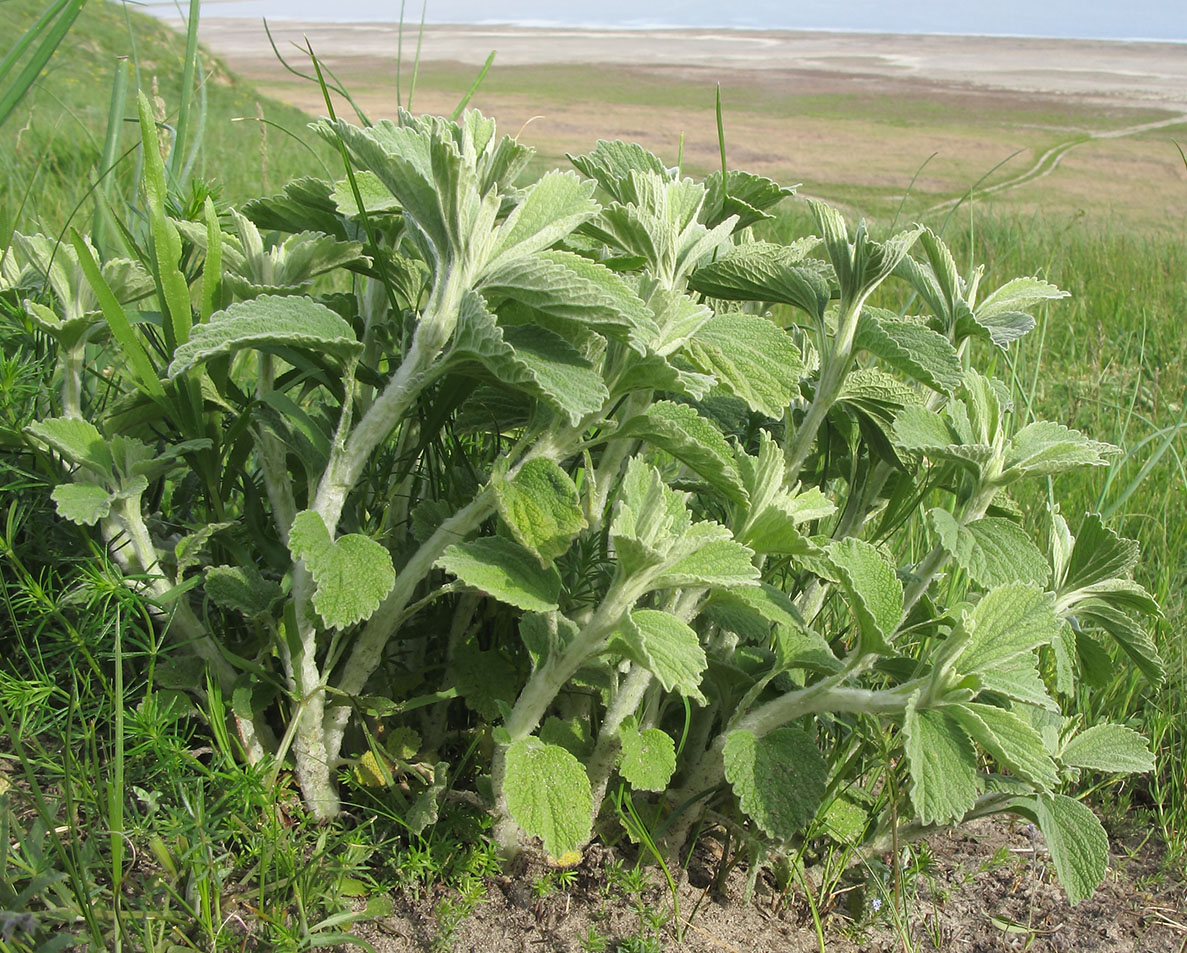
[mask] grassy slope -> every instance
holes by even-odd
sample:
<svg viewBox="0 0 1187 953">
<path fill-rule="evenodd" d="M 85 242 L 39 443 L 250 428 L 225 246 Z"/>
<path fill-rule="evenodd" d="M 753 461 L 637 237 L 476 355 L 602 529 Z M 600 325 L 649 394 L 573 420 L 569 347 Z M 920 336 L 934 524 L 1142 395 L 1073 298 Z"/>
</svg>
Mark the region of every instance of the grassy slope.
<svg viewBox="0 0 1187 953">
<path fill-rule="evenodd" d="M 13 226 L 23 231 L 59 230 L 96 178 L 106 129 L 115 67 L 120 56 L 130 58 L 142 89 L 159 92 L 168 122 L 174 117 L 179 100 L 180 64 L 184 57 L 185 39 L 156 20 L 116 3 L 89 3 L 34 88 L 0 131 L 0 243 Z M 204 54 L 201 61 L 206 108 L 202 150 L 194 174 L 214 182 L 228 201 L 240 201 L 299 174 L 321 171 L 320 161 L 307 148 L 275 128 L 267 128 L 265 156 L 259 115 L 309 140 L 304 128 L 307 118 L 301 111 L 259 95 L 253 87 L 229 73 L 220 61 Z M 4 0 L 5 45 L 25 31 L 45 6 L 43 0 Z M 135 179 L 134 151 L 115 174 L 123 187 Z M 121 142 L 121 155 L 136 143 L 135 125 L 125 122 Z M 135 117 L 134 90 L 130 93 L 125 118 Z M 89 223 L 89 207 L 84 205 L 76 224 Z M 316 143 L 317 155 L 328 160 L 329 152 Z M 201 109 L 201 93 L 195 97 L 195 112 Z"/>
</svg>

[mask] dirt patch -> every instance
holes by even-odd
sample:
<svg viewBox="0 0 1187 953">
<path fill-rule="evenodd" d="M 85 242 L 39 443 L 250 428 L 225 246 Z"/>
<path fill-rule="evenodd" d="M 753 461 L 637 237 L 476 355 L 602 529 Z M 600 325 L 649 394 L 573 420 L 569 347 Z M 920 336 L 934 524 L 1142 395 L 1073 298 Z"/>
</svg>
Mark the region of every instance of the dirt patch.
<svg viewBox="0 0 1187 953">
<path fill-rule="evenodd" d="M 881 866 L 834 889 L 821 911 L 824 948 L 831 953 L 887 953 L 904 949 L 953 953 L 1175 953 L 1187 943 L 1187 886 L 1166 868 L 1160 846 L 1113 832 L 1109 874 L 1093 897 L 1072 908 L 1050 872 L 1042 840 L 1025 823 L 997 817 L 932 840 L 902 875 L 906 914 L 895 915 L 894 878 Z M 419 897 L 395 896 L 391 915 L 355 929 L 381 953 L 419 953 L 448 950 L 458 953 L 556 953 L 670 951 L 693 953 L 811 953 L 820 949 L 810 905 L 801 889 L 780 890 L 767 873 L 757 880 L 753 903 L 742 904 L 747 878 L 742 868 L 735 867 L 718 890 L 713 881 L 722 864 L 719 846 L 707 839 L 695 854 L 679 893 L 684 935 L 679 937 L 670 894 L 656 868 L 644 868 L 640 884 L 625 884 L 634 868 L 632 860 L 597 846 L 565 877 L 536 862 L 524 862 L 511 875 L 487 879 L 481 900 L 460 923 L 451 914 L 457 899 L 445 890 Z"/>
</svg>

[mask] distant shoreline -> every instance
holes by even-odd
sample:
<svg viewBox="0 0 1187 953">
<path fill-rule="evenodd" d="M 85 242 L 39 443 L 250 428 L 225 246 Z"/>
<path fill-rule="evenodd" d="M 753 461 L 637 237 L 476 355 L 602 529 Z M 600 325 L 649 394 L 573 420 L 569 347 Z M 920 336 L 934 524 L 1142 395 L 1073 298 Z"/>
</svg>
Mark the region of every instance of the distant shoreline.
<svg viewBox="0 0 1187 953">
<path fill-rule="evenodd" d="M 541 27 L 498 24 L 426 24 L 420 61 L 480 65 L 494 49 L 500 67 L 589 65 L 625 69 L 689 69 L 770 74 L 786 70 L 921 82 L 1071 98 L 1104 104 L 1149 107 L 1187 113 L 1187 45 L 1181 42 L 824 31 L 680 28 L 674 29 Z M 330 61 L 394 61 L 400 25 L 375 21 L 269 20 L 269 26 L 278 44 L 311 42 Z M 247 18 L 208 17 L 201 20 L 200 37 L 212 51 L 244 66 L 251 61 L 261 67 L 274 57 L 261 21 Z M 405 56 L 413 56 L 419 24 L 405 24 L 403 40 Z"/>
<path fill-rule="evenodd" d="M 835 27 L 766 28 L 758 25 L 716 24 L 627 23 L 603 24 L 594 22 L 572 23 L 538 20 L 482 20 L 462 23 L 454 21 L 425 20 L 425 27 L 498 28 L 530 30 L 645 33 L 662 32 L 675 33 L 711 30 L 739 33 L 756 33 L 846 35 L 862 37 L 935 37 L 950 38 L 1092 42 L 1130 44 L 1167 44 L 1187 47 L 1187 38 L 1075 36 L 1020 33 L 978 33 L 935 31 L 885 31 Z M 399 21 L 389 18 L 340 20 L 336 18 L 304 17 L 295 19 L 266 17 L 256 14 L 216 14 L 205 19 L 248 21 L 268 20 L 270 24 L 283 25 L 297 23 L 342 26 L 360 25 L 398 28 Z M 153 12 L 153 7 L 167 4 L 143 4 L 145 11 L 174 26 L 181 25 L 184 21 L 172 12 L 168 15 Z M 410 19 L 404 25 L 404 33 L 415 35 L 419 28 L 419 21 Z M 218 0 L 205 0 L 212 6 L 218 7 Z M 175 6 L 168 4 L 169 11 L 175 11 Z"/>
</svg>

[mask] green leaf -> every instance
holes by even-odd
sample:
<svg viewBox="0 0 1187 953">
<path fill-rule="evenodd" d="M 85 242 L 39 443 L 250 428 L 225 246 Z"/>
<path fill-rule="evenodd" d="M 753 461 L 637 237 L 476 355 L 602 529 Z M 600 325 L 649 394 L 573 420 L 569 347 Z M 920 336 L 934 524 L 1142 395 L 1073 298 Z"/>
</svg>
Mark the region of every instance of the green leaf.
<svg viewBox="0 0 1187 953">
<path fill-rule="evenodd" d="M 764 242 L 755 242 L 738 246 L 715 261 L 696 270 L 689 280 L 689 288 L 711 297 L 726 300 L 762 301 L 786 304 L 799 308 L 818 321 L 822 321 L 831 295 L 830 284 L 831 271 L 824 262 L 803 259 L 803 255 L 796 249 Z"/>
<path fill-rule="evenodd" d="M 1058 707 L 1047 691 L 1046 687 L 1037 670 L 1037 657 L 1033 654 L 1023 654 L 978 674 L 983 690 L 992 692 L 1012 701 L 1016 701 L 1052 712 L 1058 712 Z"/>
<path fill-rule="evenodd" d="M 560 745 L 579 759 L 587 759 L 592 752 L 594 747 L 588 720 L 576 715 L 566 720 L 551 715 L 542 724 L 539 734 L 540 739 L 546 744 Z"/>
<path fill-rule="evenodd" d="M 870 544 L 852 537 L 832 543 L 827 547 L 828 557 L 839 572 L 842 590 L 858 624 L 859 632 L 858 651 L 863 654 L 871 652 L 884 655 L 894 654 L 890 642 L 902 619 L 904 608 L 903 587 L 893 568 L 880 551 Z"/>
<path fill-rule="evenodd" d="M 142 89 L 138 95 L 138 113 L 141 136 L 142 178 L 147 199 L 149 224 L 156 267 L 156 276 L 161 289 L 166 320 L 164 324 L 167 352 L 172 352 L 188 340 L 193 318 L 188 285 L 180 267 L 182 244 L 177 229 L 164 214 L 168 196 L 164 165 L 151 104 Z"/>
<path fill-rule="evenodd" d="M 699 522 L 687 531 L 681 541 L 680 549 L 688 554 L 668 564 L 654 584 L 655 589 L 685 586 L 739 587 L 755 585 L 760 577 L 759 571 L 753 564 L 754 552 L 730 538 L 725 538 L 728 533 L 724 528 L 710 522 Z"/>
<path fill-rule="evenodd" d="M 249 618 L 267 614 L 275 600 L 281 596 L 281 586 L 274 581 L 264 579 L 255 567 L 227 566 L 212 566 L 205 570 L 205 593 L 216 605 L 242 613 Z"/>
<path fill-rule="evenodd" d="M 1090 897 L 1106 875 L 1108 859 L 1108 841 L 1106 833 L 1093 812 L 1081 802 L 1063 795 L 1044 795 L 1018 802 L 1017 806 L 1033 816 L 1046 841 L 1056 873 L 1072 905 Z"/>
<path fill-rule="evenodd" d="M 471 640 L 458 648 L 450 665 L 455 687 L 469 708 L 486 721 L 493 723 L 497 721 L 504 706 L 511 706 L 517 694 L 518 680 L 515 666 L 505 653 L 495 650 L 482 650 Z"/>
<path fill-rule="evenodd" d="M 297 514 L 289 533 L 289 548 L 294 558 L 303 560 L 313 579 L 316 587 L 312 601 L 313 607 L 328 626 L 342 628 L 369 618 L 394 586 L 395 574 L 390 554 L 380 543 L 360 534 L 349 534 L 332 541 L 322 517 L 309 509 Z"/>
<path fill-rule="evenodd" d="M 708 663 L 697 633 L 670 613 L 641 608 L 629 614 L 611 637 L 612 647 L 619 650 L 656 676 L 666 692 L 676 691 L 703 704 L 705 699 L 700 690 L 701 677 Z"/>
<path fill-rule="evenodd" d="M 701 326 L 685 346 L 685 353 L 698 369 L 715 377 L 721 387 L 747 404 L 752 410 L 772 418 L 782 418 L 792 399 L 799 396 L 799 381 L 805 369 L 799 350 L 788 333 L 768 319 L 739 312 L 716 315 Z"/>
<path fill-rule="evenodd" d="M 717 427 L 689 406 L 668 401 L 660 401 L 653 404 L 643 413 L 627 420 L 614 436 L 618 438 L 634 437 L 640 438 L 674 456 L 732 499 L 739 502 L 745 499 L 745 493 L 732 450 Z"/>
<path fill-rule="evenodd" d="M 1029 333 L 1036 326 L 1036 319 L 1031 312 L 1036 305 L 1044 301 L 1066 297 L 1067 293 L 1038 278 L 1019 278 L 1008 282 L 991 294 L 974 310 L 970 310 L 962 298 L 952 314 L 955 321 L 955 337 L 958 342 L 971 336 L 986 340 L 1005 350 L 1014 341 Z"/>
<path fill-rule="evenodd" d="M 58 514 L 63 518 L 79 525 L 93 525 L 108 516 L 114 498 L 111 493 L 105 486 L 87 483 L 69 483 L 56 486 L 50 496 L 55 502 Z"/>
<path fill-rule="evenodd" d="M 780 727 L 760 737 L 746 730 L 733 731 L 727 737 L 723 752 L 725 776 L 738 798 L 742 810 L 770 836 L 782 840 L 789 840 L 799 833 L 815 815 L 826 791 L 827 767 L 813 740 L 805 733 L 793 727 Z"/>
<path fill-rule="evenodd" d="M 1065 764 L 1090 770 L 1113 773 L 1146 773 L 1155 769 L 1155 761 L 1150 752 L 1147 741 L 1141 734 L 1125 726 L 1114 724 L 1101 724 L 1089 728 L 1077 734 L 1065 745 L 1060 753 L 1060 758 Z"/>
<path fill-rule="evenodd" d="M 964 378 L 963 368 L 958 354 L 948 339 L 916 320 L 898 317 L 892 313 L 877 309 L 864 308 L 859 319 L 854 347 L 868 352 L 911 377 L 938 391 L 952 392 L 960 388 Z"/>
<path fill-rule="evenodd" d="M 665 176 L 669 174 L 661 159 L 639 145 L 618 140 L 612 141 L 598 140 L 590 153 L 578 156 L 567 154 L 567 158 L 584 174 L 597 181 L 600 186 L 618 201 L 624 203 L 636 200 L 636 194 L 631 184 L 631 171 L 650 172 Z"/>
<path fill-rule="evenodd" d="M 959 822 L 975 803 L 981 788 L 977 773 L 977 755 L 968 737 L 959 725 L 941 711 L 916 709 L 920 693 L 915 693 L 908 703 L 904 719 L 905 746 L 912 781 L 911 798 L 922 824 L 942 824 Z"/>
<path fill-rule="evenodd" d="M 598 412 L 609 397 L 606 385 L 587 359 L 558 335 L 542 327 L 500 327 L 478 294 L 467 291 L 459 310 L 458 323 L 448 361 L 440 365 L 439 371 L 444 371 L 447 365 L 475 360 L 501 382 L 544 398 L 567 415 L 573 425 L 578 425 L 584 416 Z"/>
<path fill-rule="evenodd" d="M 1014 522 L 1002 518 L 988 517 L 963 525 L 950 512 L 936 507 L 928 512 L 928 519 L 941 544 L 977 584 L 988 588 L 1012 582 L 1027 582 L 1044 587 L 1050 577 L 1051 571 L 1046 559 L 1024 530 Z"/>
<path fill-rule="evenodd" d="M 1079 432 L 1060 424 L 1048 421 L 1038 421 L 1023 428 L 1014 435 L 1007 450 L 1003 463 L 1004 470 L 1020 475 L 1039 476 L 1056 474 L 1076 467 L 1108 465 L 1110 458 L 1120 452 L 1119 448 L 1109 444 L 1089 439 Z"/>
<path fill-rule="evenodd" d="M 600 207 L 592 200 L 593 184 L 582 180 L 572 172 L 550 171 L 528 188 L 524 197 L 496 231 L 486 267 L 493 268 L 510 259 L 522 258 L 552 246 L 594 215 Z"/>
<path fill-rule="evenodd" d="M 1014 713 L 1005 709 L 980 703 L 970 702 L 963 705 L 952 706 L 946 710 L 971 738 L 995 759 L 1000 766 L 1045 790 L 1054 789 L 1058 783 L 1058 776 L 1055 765 L 1038 733 L 1030 724 Z"/>
<path fill-rule="evenodd" d="M 704 183 L 707 193 L 700 220 L 711 229 L 733 215 L 738 216 L 734 232 L 774 217 L 765 211 L 795 193 L 795 187 L 781 187 L 771 179 L 742 171 L 728 170 L 724 177 L 720 171 L 715 171 L 706 176 Z"/>
<path fill-rule="evenodd" d="M 495 480 L 494 487 L 499 513 L 518 541 L 536 556 L 545 567 L 567 551 L 576 535 L 587 526 L 576 487 L 571 478 L 555 463 L 542 457 L 527 462 L 511 480 Z"/>
<path fill-rule="evenodd" d="M 446 762 L 438 762 L 433 768 L 430 783 L 419 795 L 404 816 L 404 822 L 412 834 L 419 835 L 438 820 L 440 802 L 448 786 L 450 764 Z M 367 914 L 371 914 L 370 905 Z"/>
<path fill-rule="evenodd" d="M 659 331 L 649 309 L 625 281 L 603 265 L 569 252 L 553 250 L 507 262 L 485 274 L 478 287 L 489 300 L 510 299 L 551 317 L 586 326 L 610 337 L 628 342 L 639 351 L 643 348 L 641 342 L 655 337 Z"/>
<path fill-rule="evenodd" d="M 109 480 L 114 478 L 114 463 L 108 445 L 96 427 L 87 421 L 77 418 L 63 418 L 46 419 L 29 424 L 27 430 L 47 444 L 69 461 Z"/>
<path fill-rule="evenodd" d="M 532 736 L 515 742 L 507 750 L 503 788 L 510 816 L 527 833 L 541 838 L 546 853 L 554 858 L 579 848 L 589 839 L 592 828 L 592 797 L 589 779 L 583 766 L 570 752 L 556 745 L 547 745 Z"/>
<path fill-rule="evenodd" d="M 1106 526 L 1099 514 L 1088 514 L 1079 528 L 1058 580 L 1060 592 L 1090 589 L 1094 585 L 1118 577 L 1128 576 L 1139 560 L 1139 546 L 1137 541 L 1122 537 Z"/>
<path fill-rule="evenodd" d="M 620 731 L 621 750 L 620 774 L 635 789 L 662 793 L 666 790 L 676 767 L 675 741 L 665 732 L 657 728 L 651 728 L 639 731 L 633 723 L 624 722 Z"/>
<path fill-rule="evenodd" d="M 970 637 L 957 662 L 957 668 L 963 673 L 973 673 L 998 667 L 1002 663 L 1031 652 L 1041 645 L 1050 643 L 1058 634 L 1061 621 L 1055 616 L 1053 596 L 1029 584 L 1014 583 L 996 587 L 985 594 L 963 621 Z"/>
<path fill-rule="evenodd" d="M 501 537 L 488 537 L 449 546 L 435 565 L 456 576 L 466 585 L 484 592 L 504 603 L 529 611 L 546 612 L 557 609 L 561 585 L 559 573 L 554 569 L 542 570 L 536 557 L 517 543 Z"/>
<path fill-rule="evenodd" d="M 174 378 L 197 365 L 217 357 L 233 354 L 245 348 L 254 348 L 265 351 L 294 347 L 330 354 L 341 360 L 350 359 L 362 350 L 350 325 L 333 311 L 307 297 L 291 296 L 264 296 L 238 303 L 212 315 L 208 322 L 195 326 L 188 342 L 178 347 L 169 368 L 169 377 Z"/>
</svg>

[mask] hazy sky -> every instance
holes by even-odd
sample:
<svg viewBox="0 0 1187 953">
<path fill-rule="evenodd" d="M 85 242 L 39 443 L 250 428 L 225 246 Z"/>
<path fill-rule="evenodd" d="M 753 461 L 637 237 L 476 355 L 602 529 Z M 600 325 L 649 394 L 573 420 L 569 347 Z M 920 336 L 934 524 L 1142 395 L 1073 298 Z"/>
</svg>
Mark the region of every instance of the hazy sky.
<svg viewBox="0 0 1187 953">
<path fill-rule="evenodd" d="M 591 0 L 581 3 L 541 0 L 428 0 L 426 20 L 437 23 L 518 23 L 565 26 L 630 27 L 667 26 L 834 30 L 880 32 L 985 34 L 1187 41 L 1187 2 L 1183 0 L 945 0 L 733 0 Z M 203 0 L 204 15 L 350 21 L 373 20 L 395 22 L 400 16 L 401 0 Z M 419 21 L 422 0 L 406 0 L 405 20 Z M 162 14 L 170 4 L 154 1 L 147 6 Z"/>
</svg>

